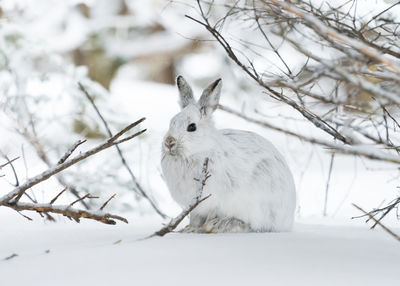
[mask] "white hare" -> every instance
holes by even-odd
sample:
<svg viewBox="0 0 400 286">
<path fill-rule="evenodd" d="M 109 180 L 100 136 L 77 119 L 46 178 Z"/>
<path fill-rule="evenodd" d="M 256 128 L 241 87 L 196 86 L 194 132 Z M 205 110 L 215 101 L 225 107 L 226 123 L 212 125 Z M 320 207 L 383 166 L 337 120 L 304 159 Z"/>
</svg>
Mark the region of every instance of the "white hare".
<svg viewBox="0 0 400 286">
<path fill-rule="evenodd" d="M 184 230 L 190 232 L 251 232 L 288 231 L 292 228 L 296 203 L 296 193 L 292 175 L 283 157 L 271 143 L 262 137 L 252 132 L 230 129 L 216 130 L 212 120 L 212 115 L 219 101 L 222 84 L 221 78 L 214 82 L 204 90 L 199 100 L 196 102 L 191 88 L 182 76 L 178 76 L 177 81 L 180 97 L 181 112 L 173 117 L 162 145 L 162 171 L 171 195 L 182 208 L 187 207 L 196 195 L 196 188 L 199 184 L 194 180 L 200 177 L 203 163 L 206 157 L 210 158 L 208 168 L 211 177 L 207 180 L 202 196 L 213 194 L 209 198 L 201 203 L 190 215 L 190 223 Z"/>
</svg>

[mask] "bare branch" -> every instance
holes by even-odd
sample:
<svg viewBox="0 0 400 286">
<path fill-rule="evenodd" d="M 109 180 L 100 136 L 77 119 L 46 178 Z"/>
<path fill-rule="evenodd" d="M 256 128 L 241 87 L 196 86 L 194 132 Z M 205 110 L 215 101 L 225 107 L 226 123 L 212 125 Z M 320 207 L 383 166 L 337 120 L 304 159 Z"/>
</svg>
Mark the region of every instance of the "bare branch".
<svg viewBox="0 0 400 286">
<path fill-rule="evenodd" d="M 67 187 L 65 187 L 62 191 L 55 196 L 50 202 L 50 204 L 52 204 L 64 193 L 67 189 Z"/>
<path fill-rule="evenodd" d="M 6 260 L 10 260 L 18 256 L 18 254 L 14 253 L 9 256 L 3 259 Z"/>
<path fill-rule="evenodd" d="M 60 159 L 57 163 L 57 164 L 61 164 L 65 162 L 72 154 L 76 149 L 78 146 L 86 142 L 88 140 L 78 140 Z"/>
<path fill-rule="evenodd" d="M 6 157 L 7 161 L 7 162 L 1 165 L 0 164 L 0 169 L 1 169 L 9 164 L 13 163 L 15 161 L 21 157 L 17 157 L 15 158 L 10 160 L 7 158 Z"/>
<path fill-rule="evenodd" d="M 87 158 L 118 143 L 116 141 L 124 134 L 145 120 L 145 118 L 143 118 L 129 125 L 115 135 L 111 137 L 103 143 L 91 149 L 76 156 L 75 157 L 55 166 L 28 180 L 23 184 L 16 188 L 12 191 L 0 198 L 0 206 L 6 204 L 15 197 L 19 196 L 25 192 L 28 189 L 37 184 L 46 180 L 52 176 Z M 143 133 L 142 131 L 136 133 L 128 138 L 131 139 Z M 121 141 L 120 143 L 125 141 Z"/>
<path fill-rule="evenodd" d="M 88 193 L 89 194 L 84 195 L 83 197 L 79 198 L 71 203 L 69 206 L 72 206 L 78 202 L 82 201 L 86 199 L 92 199 L 96 198 L 96 199 L 100 197 L 96 196 L 93 196 Z"/>
<path fill-rule="evenodd" d="M 383 229 L 397 240 L 400 241 L 400 236 L 399 236 L 392 231 L 387 227 L 380 222 L 379 220 L 375 219 L 375 218 L 372 214 L 367 212 L 360 207 L 355 204 L 352 205 L 362 212 L 375 222 L 377 224 L 383 228 Z"/>
<path fill-rule="evenodd" d="M 336 143 L 329 141 L 317 138 L 305 136 L 289 130 L 271 124 L 265 121 L 263 121 L 249 117 L 240 112 L 234 110 L 228 107 L 219 104 L 218 108 L 222 110 L 237 116 L 249 122 L 277 131 L 299 138 L 301 140 L 314 144 L 316 144 L 330 148 L 335 150 L 335 152 L 340 153 L 352 155 L 359 155 L 367 158 L 372 160 L 376 160 L 385 161 L 393 163 L 400 164 L 400 158 L 397 156 L 393 156 L 380 152 L 372 151 L 362 146 L 358 146 L 340 145 Z"/>
<path fill-rule="evenodd" d="M 103 210 L 106 206 L 116 195 L 117 194 L 113 194 L 100 208 L 99 210 Z"/>
<path fill-rule="evenodd" d="M 25 210 L 30 211 L 35 211 L 41 213 L 50 213 L 61 214 L 78 222 L 79 222 L 81 218 L 90 219 L 98 221 L 106 224 L 110 224 L 115 225 L 117 220 L 127 223 L 129 222 L 123 217 L 99 211 L 81 210 L 73 208 L 69 205 L 65 206 L 64 205 L 58 206 L 47 204 L 41 204 L 25 203 L 19 202 L 15 204 L 11 203 L 7 203 L 6 206 L 11 208 L 17 211 L 21 211 Z"/>
<path fill-rule="evenodd" d="M 176 217 L 171 220 L 167 225 L 147 238 L 150 238 L 156 236 L 163 236 L 175 230 L 185 217 L 189 215 L 200 203 L 209 198 L 212 195 L 210 194 L 202 198 L 204 188 L 208 179 L 211 175 L 208 172 L 208 166 L 209 158 L 206 158 L 203 164 L 202 170 L 200 178 L 194 180 L 198 182 L 197 192 L 196 190 L 196 196 L 193 200 L 193 202 Z"/>
<path fill-rule="evenodd" d="M 123 165 L 128 172 L 135 187 L 139 194 L 147 200 L 155 211 L 163 218 L 167 217 L 159 208 L 148 195 L 143 188 L 139 183 L 136 177 L 131 169 L 128 164 L 124 156 L 122 151 L 117 144 L 115 146 L 119 156 Z M 111 137 L 112 133 L 110 128 L 107 122 L 96 105 L 93 99 L 89 94 L 85 87 L 79 82 L 78 84 L 81 90 L 89 101 L 95 110 L 95 111 L 101 120 L 109 136 Z M 128 137 L 123 140 L 129 140 L 130 138 Z M 118 144 L 124 141 L 120 141 L 115 143 Z"/>
</svg>

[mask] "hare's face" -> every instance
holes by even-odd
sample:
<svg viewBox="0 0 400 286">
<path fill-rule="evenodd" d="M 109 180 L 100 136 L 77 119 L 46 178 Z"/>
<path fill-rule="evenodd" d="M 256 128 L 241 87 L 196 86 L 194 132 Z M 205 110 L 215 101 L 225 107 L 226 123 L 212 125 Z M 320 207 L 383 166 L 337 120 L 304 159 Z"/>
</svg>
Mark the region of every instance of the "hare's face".
<svg viewBox="0 0 400 286">
<path fill-rule="evenodd" d="M 169 129 L 164 139 L 164 142 L 162 148 L 164 154 L 175 156 L 189 157 L 192 155 L 205 151 L 210 145 L 209 141 L 212 136 L 212 133 L 215 129 L 211 120 L 209 117 L 202 115 L 199 105 L 190 104 L 184 108 L 181 112 L 176 115 L 171 119 Z"/>
<path fill-rule="evenodd" d="M 189 157 L 194 154 L 206 151 L 212 147 L 213 133 L 215 130 L 211 117 L 218 103 L 222 84 L 220 79 L 214 82 L 204 90 L 198 102 L 194 100 L 192 89 L 180 75 L 177 79 L 178 88 L 180 93 L 180 103 L 182 110 L 171 119 L 169 129 L 164 139 L 162 147 L 163 155 Z"/>
</svg>

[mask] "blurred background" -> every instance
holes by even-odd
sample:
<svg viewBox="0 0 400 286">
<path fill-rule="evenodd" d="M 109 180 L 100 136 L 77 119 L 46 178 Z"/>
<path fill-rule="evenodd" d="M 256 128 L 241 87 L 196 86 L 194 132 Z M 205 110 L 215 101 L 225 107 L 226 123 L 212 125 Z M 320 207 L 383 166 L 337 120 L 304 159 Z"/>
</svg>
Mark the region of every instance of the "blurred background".
<svg viewBox="0 0 400 286">
<path fill-rule="evenodd" d="M 254 116 L 283 127 L 317 138 L 326 138 L 325 134 L 306 120 L 301 114 L 286 104 L 266 96 L 262 88 L 230 60 L 227 54 L 204 27 L 189 19 L 185 15 L 200 19 L 200 13 L 195 1 L 133 0 L 64 1 L 50 0 L 33 1 L 23 0 L 1 0 L 0 5 L 0 148 L 3 157 L 21 157 L 13 163 L 18 179 L 10 168 L 2 168 L 0 182 L 2 193 L 12 190 L 13 185 L 37 174 L 55 163 L 76 140 L 85 138 L 89 141 L 80 147 L 85 150 L 107 138 L 108 134 L 93 107 L 77 85 L 79 81 L 92 97 L 113 132 L 142 117 L 148 118 L 139 126 L 147 129 L 146 133 L 130 142 L 120 146 L 139 183 L 160 209 L 171 217 L 180 211 L 170 196 L 160 170 L 160 152 L 161 140 L 168 128 L 168 122 L 179 110 L 175 77 L 181 73 L 192 85 L 197 95 L 210 83 L 219 77 L 223 79 L 221 103 L 239 111 L 250 110 Z M 333 162 L 331 149 L 307 143 L 297 138 L 249 122 L 219 109 L 215 114 L 215 123 L 220 128 L 234 128 L 256 131 L 271 141 L 286 158 L 294 175 L 298 194 L 297 219 L 323 216 L 347 219 L 360 213 L 350 204 L 355 203 L 371 209 L 398 196 L 398 165 L 368 160 L 362 157 L 337 154 Z M 68 185 L 70 191 L 61 199 L 67 202 L 87 192 L 107 198 L 116 192 L 117 196 L 108 206 L 116 213 L 144 216 L 156 215 L 149 203 L 135 191 L 135 185 L 114 149 L 110 149 L 73 167 L 28 191 L 29 196 L 38 201 L 47 201 Z M 250 51 L 248 41 L 256 41 L 261 34 L 247 21 L 231 22 L 225 33 L 240 54 Z M 272 72 L 279 72 L 283 65 L 271 47 L 257 47 L 254 43 L 251 53 L 256 67 Z M 275 33 L 270 40 L 280 46 L 281 53 L 292 67 L 299 69 L 305 63 L 286 42 L 282 44 Z M 230 8 L 217 3 L 210 15 L 210 19 L 219 19 Z M 367 13 L 380 7 L 376 2 L 360 11 Z M 101 203 L 93 200 L 81 207 L 92 207 Z"/>
</svg>

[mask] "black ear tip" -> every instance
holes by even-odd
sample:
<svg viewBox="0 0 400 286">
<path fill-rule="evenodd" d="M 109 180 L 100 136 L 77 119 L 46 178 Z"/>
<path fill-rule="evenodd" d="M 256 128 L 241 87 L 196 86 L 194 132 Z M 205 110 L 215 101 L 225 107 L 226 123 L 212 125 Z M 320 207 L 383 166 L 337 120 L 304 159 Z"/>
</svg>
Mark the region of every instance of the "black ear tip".
<svg viewBox="0 0 400 286">
<path fill-rule="evenodd" d="M 219 79 L 218 79 L 212 84 L 211 88 L 212 90 L 216 88 L 217 86 L 222 80 L 220 77 Z"/>
<path fill-rule="evenodd" d="M 178 87 L 180 87 L 182 83 L 186 82 L 185 81 L 183 77 L 184 76 L 178 75 L 176 79 L 176 84 L 177 82 Z"/>
</svg>

